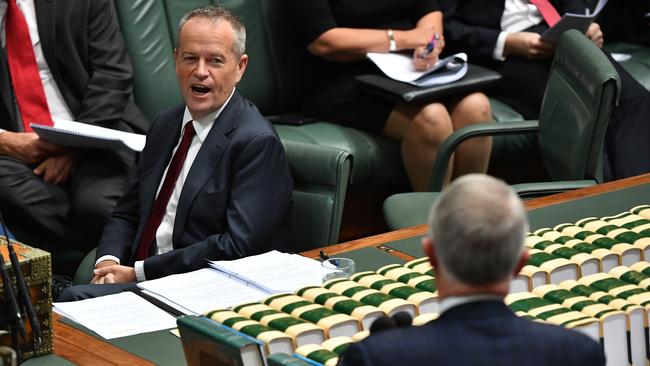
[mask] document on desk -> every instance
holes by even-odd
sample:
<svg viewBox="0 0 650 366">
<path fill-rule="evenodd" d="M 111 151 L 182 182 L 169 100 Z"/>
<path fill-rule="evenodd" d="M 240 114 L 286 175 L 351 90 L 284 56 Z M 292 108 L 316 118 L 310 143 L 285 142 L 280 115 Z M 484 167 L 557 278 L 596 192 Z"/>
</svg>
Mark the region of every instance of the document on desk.
<svg viewBox="0 0 650 366">
<path fill-rule="evenodd" d="M 210 266 L 226 275 L 240 280 L 263 290 L 268 294 L 291 292 L 299 288 L 311 285 L 322 285 L 321 265 L 318 261 L 295 254 L 284 253 L 274 250 L 266 253 L 228 261 L 210 261 Z"/>
<path fill-rule="evenodd" d="M 208 311 L 220 308 L 225 308 L 242 303 L 258 301 L 266 297 L 268 293 L 254 286 L 250 286 L 243 282 L 229 277 L 220 272 L 210 268 L 205 268 L 196 271 L 163 277 L 158 279 L 140 282 L 137 286 L 148 294 L 188 315 L 202 315 Z"/>
<path fill-rule="evenodd" d="M 593 12 L 586 12 L 586 14 L 565 13 L 562 17 L 555 25 L 544 32 L 541 36 L 542 39 L 549 42 L 557 43 L 564 32 L 571 29 L 575 29 L 583 33 L 585 33 L 591 23 L 595 20 L 599 13 L 606 4 L 608 0 L 599 0 Z"/>
<path fill-rule="evenodd" d="M 167 329 L 176 328 L 176 322 L 175 318 L 139 296 L 131 292 L 123 292 L 118 294 L 73 302 L 53 303 L 54 311 L 86 327 L 106 339 L 110 339 Z"/>
<path fill-rule="evenodd" d="M 368 53 L 367 57 L 388 77 L 395 80 L 408 83 L 417 86 L 430 86 L 450 83 L 460 79 L 466 75 L 468 69 L 467 60 L 467 55 L 463 53 L 454 54 L 438 61 L 431 69 L 424 71 L 418 71 L 413 68 L 412 60 L 412 56 L 408 54 L 398 53 Z"/>
</svg>

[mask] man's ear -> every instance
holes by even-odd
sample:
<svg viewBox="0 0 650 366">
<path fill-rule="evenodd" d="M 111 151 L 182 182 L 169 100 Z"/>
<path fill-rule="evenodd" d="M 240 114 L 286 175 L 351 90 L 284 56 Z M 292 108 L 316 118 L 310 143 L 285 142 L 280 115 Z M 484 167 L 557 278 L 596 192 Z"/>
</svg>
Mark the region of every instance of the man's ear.
<svg viewBox="0 0 650 366">
<path fill-rule="evenodd" d="M 437 256 L 435 250 L 435 248 L 431 239 L 428 235 L 427 235 L 422 238 L 422 247 L 425 254 L 427 255 L 432 266 L 435 268 L 438 266 L 437 263 Z"/>
<path fill-rule="evenodd" d="M 521 255 L 513 273 L 515 276 L 519 274 L 521 270 L 526 264 L 530 256 L 530 254 L 528 250 L 528 248 L 523 248 Z"/>
<path fill-rule="evenodd" d="M 248 58 L 249 59 L 247 54 L 242 54 L 238 62 L 237 69 L 236 83 L 239 83 L 247 67 L 248 62 Z"/>
</svg>

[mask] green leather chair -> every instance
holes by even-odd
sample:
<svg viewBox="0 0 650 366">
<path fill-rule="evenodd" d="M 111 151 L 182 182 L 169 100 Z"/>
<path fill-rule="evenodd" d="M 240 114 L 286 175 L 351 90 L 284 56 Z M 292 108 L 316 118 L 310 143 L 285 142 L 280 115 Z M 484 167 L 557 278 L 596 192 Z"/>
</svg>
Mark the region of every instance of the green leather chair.
<svg viewBox="0 0 650 366">
<path fill-rule="evenodd" d="M 602 152 L 605 133 L 613 108 L 617 105 L 620 91 L 620 79 L 612 64 L 598 48 L 582 34 L 577 31 L 569 31 L 564 34 L 557 46 L 538 121 L 526 121 L 507 123 L 494 123 L 469 126 L 453 133 L 442 145 L 435 162 L 431 181 L 430 192 L 393 195 L 384 202 L 384 213 L 390 229 L 395 229 L 425 223 L 429 208 L 442 188 L 443 177 L 453 150 L 463 141 L 472 137 L 490 135 L 500 135 L 535 132 L 539 143 L 539 150 L 551 182 L 521 184 L 513 186 L 522 197 L 537 196 L 602 183 Z"/>
<path fill-rule="evenodd" d="M 302 251 L 337 243 L 338 239 L 343 207 L 352 167 L 352 158 L 348 151 L 329 147 L 311 145 L 293 141 L 283 141 L 292 177 L 294 181 L 293 202 L 293 218 L 294 246 L 298 251 Z M 74 283 L 88 283 L 92 277 L 92 271 L 95 259 L 95 248 L 81 262 L 74 277 Z"/>
</svg>

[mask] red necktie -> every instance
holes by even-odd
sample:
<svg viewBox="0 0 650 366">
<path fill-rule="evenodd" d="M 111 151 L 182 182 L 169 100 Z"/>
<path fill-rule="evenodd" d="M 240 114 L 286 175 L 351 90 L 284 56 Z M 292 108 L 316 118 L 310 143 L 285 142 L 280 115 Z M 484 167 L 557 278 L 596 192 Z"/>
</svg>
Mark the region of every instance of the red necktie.
<svg viewBox="0 0 650 366">
<path fill-rule="evenodd" d="M 151 246 L 154 241 L 156 232 L 165 214 L 167 205 L 175 187 L 192 140 L 195 134 L 195 131 L 191 120 L 185 126 L 182 138 L 169 166 L 161 188 L 155 201 L 147 221 L 141 238 L 139 242 L 136 260 L 145 260 L 149 255 Z"/>
<path fill-rule="evenodd" d="M 552 4 L 550 4 L 548 0 L 529 0 L 532 4 L 536 6 L 544 19 L 549 26 L 552 27 L 562 18 Z"/>
<path fill-rule="evenodd" d="M 24 15 L 17 5 L 15 0 L 7 0 L 6 22 L 5 26 L 7 57 L 14 91 L 25 132 L 31 132 L 30 122 L 48 125 L 53 125 L 51 117 L 40 76 L 28 28 Z"/>
</svg>

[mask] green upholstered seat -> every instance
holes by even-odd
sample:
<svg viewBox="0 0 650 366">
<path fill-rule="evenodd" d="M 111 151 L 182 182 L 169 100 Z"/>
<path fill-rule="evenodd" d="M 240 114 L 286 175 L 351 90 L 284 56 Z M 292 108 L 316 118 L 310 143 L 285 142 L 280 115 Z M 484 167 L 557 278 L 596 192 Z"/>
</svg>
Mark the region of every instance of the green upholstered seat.
<svg viewBox="0 0 650 366">
<path fill-rule="evenodd" d="M 621 66 L 627 70 L 634 78 L 646 88 L 650 90 L 650 48 L 639 45 L 619 42 L 614 42 L 610 43 L 606 43 L 604 49 L 611 53 L 621 53 L 631 55 L 630 59 L 620 62 Z"/>
<path fill-rule="evenodd" d="M 542 106 L 539 121 L 482 124 L 469 126 L 455 132 L 442 144 L 434 165 L 430 191 L 439 192 L 442 187 L 443 173 L 446 169 L 448 160 L 456 146 L 466 139 L 475 136 L 535 132 L 537 137 L 541 156 L 552 182 L 514 186 L 523 195 L 539 195 L 548 191 L 553 192 L 581 187 L 602 182 L 602 148 L 607 125 L 612 111 L 619 99 L 620 79 L 612 64 L 598 48 L 583 35 L 576 31 L 569 31 L 564 34 L 556 49 Z M 413 199 L 412 192 L 390 197 L 385 201 L 384 212 L 389 226 L 393 229 L 424 223 L 426 219 L 425 213 L 434 198 L 426 199 L 420 194 Z"/>
<path fill-rule="evenodd" d="M 347 150 L 323 146 L 316 146 L 294 141 L 283 141 L 292 177 L 294 181 L 293 202 L 293 218 L 294 246 L 298 252 L 337 243 L 338 238 L 344 202 L 352 166 L 352 158 Z M 95 258 L 95 249 L 85 257 L 80 265 L 74 278 L 75 283 L 87 283 L 92 277 L 92 270 Z"/>
</svg>

